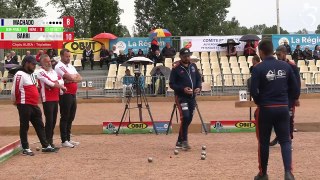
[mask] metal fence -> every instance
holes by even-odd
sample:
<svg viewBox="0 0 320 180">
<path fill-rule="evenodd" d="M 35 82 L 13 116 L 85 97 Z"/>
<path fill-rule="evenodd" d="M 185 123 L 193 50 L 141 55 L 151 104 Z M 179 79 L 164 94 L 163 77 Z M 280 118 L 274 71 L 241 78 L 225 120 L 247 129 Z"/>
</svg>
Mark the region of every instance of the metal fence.
<svg viewBox="0 0 320 180">
<path fill-rule="evenodd" d="M 135 83 L 130 87 L 123 77 L 114 77 L 101 76 L 97 77 L 84 77 L 82 81 L 78 83 L 78 91 L 77 95 L 79 98 L 100 97 L 123 97 L 128 95 L 128 92 L 134 95 L 136 94 L 136 90 Z M 247 90 L 247 81 L 250 75 L 244 74 L 220 74 L 215 76 L 211 75 L 202 76 L 202 91 L 200 95 L 205 96 L 215 96 L 238 95 L 240 90 Z M 142 89 L 146 96 L 173 96 L 174 94 L 173 90 L 168 85 L 169 80 L 161 75 L 160 77 L 154 76 L 141 76 L 139 82 Z M 301 93 L 320 93 L 320 71 L 315 73 L 301 73 L 302 80 Z M 12 83 L 12 78 L 2 77 L 0 83 L 0 99 L 9 99 L 11 94 Z M 134 77 L 132 81 L 135 82 Z"/>
<path fill-rule="evenodd" d="M 120 97 L 125 96 L 125 88 L 131 84 L 133 95 L 136 94 L 136 87 L 137 83 L 140 84 L 140 87 L 147 96 L 165 96 L 166 94 L 167 84 L 168 80 L 163 76 L 157 77 L 159 76 L 142 76 L 137 80 L 140 82 L 136 82 L 136 77 L 128 77 L 132 79 L 132 80 L 128 82 L 124 82 L 124 77 L 109 77 L 104 76 L 100 77 L 84 77 L 81 83 L 78 84 L 79 89 L 78 93 L 78 97 Z"/>
</svg>

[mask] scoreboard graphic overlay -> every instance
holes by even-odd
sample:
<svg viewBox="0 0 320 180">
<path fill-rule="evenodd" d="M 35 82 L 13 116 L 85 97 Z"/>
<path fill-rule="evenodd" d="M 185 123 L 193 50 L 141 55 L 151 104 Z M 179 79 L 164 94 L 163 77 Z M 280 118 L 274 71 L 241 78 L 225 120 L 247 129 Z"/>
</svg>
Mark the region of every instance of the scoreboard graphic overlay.
<svg viewBox="0 0 320 180">
<path fill-rule="evenodd" d="M 74 42 L 74 32 L 66 32 L 66 28 L 74 28 L 74 18 L 70 16 L 60 19 L 49 19 L 45 18 L 35 19 L 4 19 L 0 18 L 0 49 L 16 49 L 29 48 L 33 49 L 37 48 L 54 49 L 59 49 L 63 47 L 63 42 Z"/>
</svg>

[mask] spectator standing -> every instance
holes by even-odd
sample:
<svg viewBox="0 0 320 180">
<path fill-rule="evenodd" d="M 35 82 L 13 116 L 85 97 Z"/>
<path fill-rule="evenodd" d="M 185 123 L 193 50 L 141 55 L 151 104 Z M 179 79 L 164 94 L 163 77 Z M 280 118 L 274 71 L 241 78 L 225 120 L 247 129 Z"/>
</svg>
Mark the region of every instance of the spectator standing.
<svg viewBox="0 0 320 180">
<path fill-rule="evenodd" d="M 70 63 L 70 58 L 71 52 L 67 49 L 62 49 L 60 52 L 61 59 L 55 67 L 55 71 L 57 72 L 58 76 L 62 77 L 64 81 L 64 84 L 67 90 L 61 94 L 59 98 L 60 114 L 60 131 L 62 144 L 62 147 L 68 147 L 72 148 L 76 145 L 79 145 L 79 142 L 73 141 L 70 136 L 71 132 L 72 124 L 75 118 L 77 107 L 76 97 L 77 89 L 78 88 L 77 83 L 83 79 L 80 75 L 76 70 Z"/>
<path fill-rule="evenodd" d="M 100 53 L 100 63 L 99 61 L 101 70 L 103 66 L 104 61 L 105 62 L 108 64 L 107 60 L 108 60 L 109 55 L 109 51 L 106 49 L 105 45 L 102 45 Z"/>
<path fill-rule="evenodd" d="M 160 50 L 159 43 L 157 39 L 157 36 L 154 36 L 151 42 L 151 49 L 154 54 L 156 50 Z"/>
<path fill-rule="evenodd" d="M 287 54 L 290 55 L 292 54 L 291 48 L 289 44 L 288 45 L 288 41 L 284 41 L 284 46 L 285 46 L 287 50 Z"/>
<path fill-rule="evenodd" d="M 244 57 L 245 55 L 247 59 L 248 56 L 252 56 L 256 55 L 256 51 L 255 42 L 251 41 L 247 41 L 245 46 L 244 47 Z"/>
<path fill-rule="evenodd" d="M 42 119 L 42 113 L 38 105 L 39 93 L 36 84 L 36 79 L 33 74 L 37 63 L 35 57 L 31 56 L 26 56 L 22 62 L 22 69 L 15 74 L 12 88 L 11 92 L 13 104 L 17 106 L 20 122 L 20 137 L 22 148 L 23 149 L 22 153 L 26 155 L 33 156 L 34 154 L 29 146 L 28 139 L 29 121 L 31 122 L 37 133 L 39 139 L 42 146 L 42 152 L 55 152 L 55 149 L 50 146 L 46 139 L 45 131 L 44 126 Z"/>
<path fill-rule="evenodd" d="M 162 49 L 161 53 L 164 57 L 165 58 L 171 58 L 173 59 L 175 57 L 176 53 L 175 47 L 174 49 L 169 42 L 167 42 L 165 47 Z"/>
</svg>

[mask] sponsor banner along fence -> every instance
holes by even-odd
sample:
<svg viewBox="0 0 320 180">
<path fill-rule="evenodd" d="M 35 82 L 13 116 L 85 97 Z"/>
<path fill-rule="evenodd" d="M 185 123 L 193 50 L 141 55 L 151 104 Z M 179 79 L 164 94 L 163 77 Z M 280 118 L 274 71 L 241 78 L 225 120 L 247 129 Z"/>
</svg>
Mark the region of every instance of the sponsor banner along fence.
<svg viewBox="0 0 320 180">
<path fill-rule="evenodd" d="M 180 46 L 182 47 L 191 48 L 189 49 L 193 52 L 199 52 L 218 51 L 227 51 L 227 48 L 218 46 L 218 44 L 224 40 L 229 39 L 233 39 L 237 42 L 243 36 L 241 35 L 236 35 L 232 36 L 183 36 L 181 37 Z M 240 42 L 241 44 L 237 46 L 236 45 L 237 51 L 243 51 L 245 43 L 246 42 Z M 260 38 L 263 36 L 259 35 Z"/>
<path fill-rule="evenodd" d="M 293 52 L 296 47 L 296 45 L 301 45 L 301 49 L 303 50 L 305 46 L 309 46 L 310 50 L 314 50 L 315 46 L 320 43 L 320 35 L 318 34 L 299 34 L 295 35 L 272 35 L 272 41 L 275 49 L 279 46 L 284 44 L 285 41 L 287 41 L 291 48 L 292 52 Z"/>
<path fill-rule="evenodd" d="M 154 130 L 152 122 L 123 122 L 120 129 L 119 134 L 143 134 L 154 133 Z M 103 122 L 103 133 L 106 134 L 115 134 L 118 129 L 120 122 Z M 166 133 L 169 123 L 168 121 L 156 121 L 158 122 L 154 122 L 155 128 L 156 128 L 158 133 Z M 169 131 L 171 134 L 172 130 L 172 126 L 170 126 L 170 129 Z"/>
<path fill-rule="evenodd" d="M 132 48 L 135 54 L 137 54 L 138 50 L 140 49 L 144 52 L 145 56 L 148 52 L 148 50 L 151 46 L 151 44 L 152 38 L 146 37 L 133 37 L 131 38 L 119 38 L 110 41 L 110 46 L 111 48 L 114 44 L 116 46 L 118 50 L 124 50 L 125 53 L 127 53 L 129 48 Z M 160 43 L 160 49 L 161 51 L 164 46 L 165 48 L 165 45 L 168 41 L 171 45 L 172 43 L 171 37 L 166 37 L 168 38 L 158 38 L 158 42 Z"/>
<path fill-rule="evenodd" d="M 213 133 L 229 133 L 246 132 L 255 132 L 255 121 L 241 121 L 239 120 L 235 121 L 231 121 L 223 120 L 221 121 L 211 121 L 210 124 L 210 132 Z"/>
</svg>

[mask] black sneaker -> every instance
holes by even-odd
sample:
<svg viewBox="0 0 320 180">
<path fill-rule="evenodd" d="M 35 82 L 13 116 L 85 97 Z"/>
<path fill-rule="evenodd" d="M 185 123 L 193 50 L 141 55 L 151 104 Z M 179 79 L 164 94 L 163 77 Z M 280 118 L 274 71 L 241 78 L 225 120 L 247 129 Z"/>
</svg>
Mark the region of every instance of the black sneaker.
<svg viewBox="0 0 320 180">
<path fill-rule="evenodd" d="M 295 180 L 294 176 L 293 175 L 290 171 L 286 171 L 288 172 L 285 172 L 285 180 Z"/>
<path fill-rule="evenodd" d="M 34 156 L 34 153 L 29 149 L 23 149 L 22 153 L 23 155 Z"/>
<path fill-rule="evenodd" d="M 55 149 L 55 151 L 57 151 L 61 148 L 54 145 L 55 144 L 50 144 L 51 147 Z"/>
<path fill-rule="evenodd" d="M 176 144 L 176 149 L 182 149 L 182 142 L 177 141 Z"/>
<path fill-rule="evenodd" d="M 191 148 L 188 143 L 188 141 L 183 141 L 182 144 L 182 148 L 183 150 L 187 150 L 191 149 Z"/>
<path fill-rule="evenodd" d="M 55 148 L 51 147 L 51 145 L 47 146 L 49 147 L 43 148 L 42 147 L 42 152 L 55 152 Z"/>
<path fill-rule="evenodd" d="M 278 142 L 277 136 L 274 140 L 269 143 L 269 146 L 274 146 L 279 143 Z"/>
<path fill-rule="evenodd" d="M 261 176 L 260 174 L 259 174 L 255 176 L 254 179 L 255 180 L 268 180 L 268 175 L 266 174 Z"/>
</svg>

